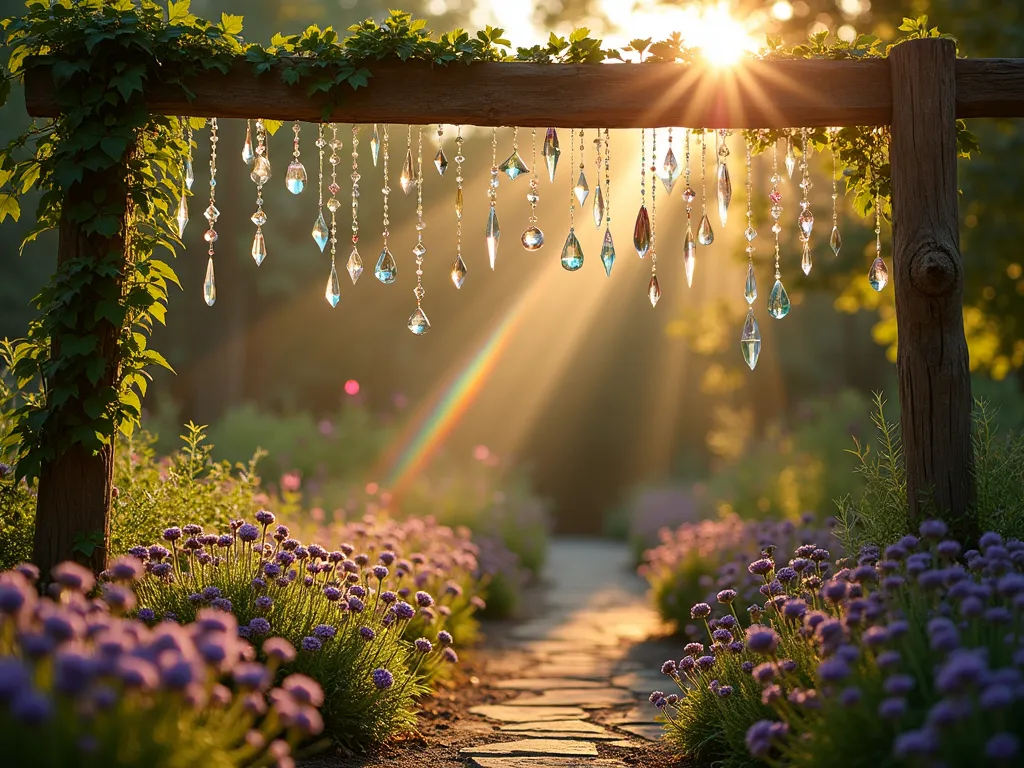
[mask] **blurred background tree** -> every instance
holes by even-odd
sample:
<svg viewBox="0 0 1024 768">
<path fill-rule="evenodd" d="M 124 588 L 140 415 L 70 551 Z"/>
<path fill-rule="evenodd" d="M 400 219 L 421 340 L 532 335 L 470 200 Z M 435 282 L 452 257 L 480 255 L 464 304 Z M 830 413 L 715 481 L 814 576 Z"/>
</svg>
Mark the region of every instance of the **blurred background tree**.
<svg viewBox="0 0 1024 768">
<path fill-rule="evenodd" d="M 526 181 L 502 182 L 497 197 L 504 236 L 495 273 L 487 268 L 483 241 L 491 133 L 466 127 L 466 202 L 463 249 L 470 271 L 465 287 L 456 293 L 446 274 L 454 255 L 453 173 L 439 179 L 431 166 L 436 128 L 425 129 L 426 308 L 435 330 L 419 339 L 404 328 L 411 307 L 414 200 L 393 186 L 391 247 L 401 265 L 398 285 L 382 286 L 367 272 L 356 287 L 343 283 L 341 305 L 332 310 L 322 298 L 329 263 L 311 240 L 313 188 L 296 200 L 280 184 L 291 132 L 286 128 L 270 141 L 276 173 L 266 193 L 268 260 L 258 269 L 249 256 L 255 193 L 239 155 L 246 126 L 239 121 L 222 121 L 219 151 L 218 304 L 207 309 L 200 295 L 206 256 L 199 223 L 208 188 L 208 132 L 197 131 L 191 223 L 175 266 L 185 289 L 172 297 L 168 326 L 156 340 L 178 373 L 158 376 L 147 402 L 151 422 L 171 444 L 182 420 L 225 425 L 219 432 L 226 447 L 240 442 L 225 428 L 261 411 L 283 418 L 252 417 L 238 435 L 309 423 L 354 404 L 394 419 L 396 429 L 365 480 L 384 482 L 427 470 L 438 453 L 466 456 L 483 444 L 509 462 L 530 465 L 537 490 L 554 499 L 561 531 L 594 533 L 600 529 L 600 513 L 621 504 L 633 487 L 671 479 L 721 484 L 731 468 L 743 467 L 743 486 L 761 485 L 783 490 L 754 502 L 758 514 L 797 509 L 804 503 L 825 506 L 837 485 L 814 468 L 786 473 L 764 457 L 819 417 L 839 421 L 874 388 L 895 394 L 893 293 L 869 291 L 865 277 L 874 251 L 873 232 L 839 198 L 843 251 L 835 260 L 826 245 L 831 199 L 828 154 L 814 158 L 815 269 L 804 279 L 791 231 L 783 234 L 783 269 L 795 309 L 783 323 L 770 320 L 762 308 L 771 275 L 765 196 L 769 171 L 763 159 L 755 159 L 755 220 L 763 352 L 755 373 L 744 368 L 737 344 L 743 316 L 742 151 L 738 137 L 731 138 L 734 197 L 728 226 L 708 249 L 701 249 L 693 289 L 685 288 L 680 255 L 685 219 L 679 194 L 658 196 L 658 229 L 663 298 L 655 311 L 646 303 L 646 264 L 632 256 L 630 229 L 639 204 L 637 135 L 613 133 L 613 228 L 620 256 L 609 281 L 598 266 L 599 235 L 585 224 L 577 229 L 590 265 L 577 275 L 562 272 L 555 257 L 567 227 L 570 133 L 561 130 L 563 157 L 554 186 L 542 178 L 540 216 L 549 244 L 537 254 L 521 251 L 517 236 L 527 222 Z M 780 34 L 792 43 L 817 30 L 891 37 L 903 16 L 926 13 L 971 56 L 1024 56 L 1024 20 L 1015 5 L 968 0 L 811 0 L 714 4 L 616 0 L 417 0 L 402 5 L 437 30 L 501 26 L 515 45 L 529 45 L 584 25 L 611 44 L 693 27 L 689 20 L 733 18 L 735 24 L 704 24 L 704 34 Z M 1003 404 L 1009 427 L 1019 423 L 1024 355 L 1024 271 L 1015 229 L 1024 141 L 1018 123 L 980 120 L 973 125 L 984 154 L 961 166 L 961 232 L 966 274 L 966 320 L 977 389 Z M 359 0 L 192 0 L 195 14 L 244 13 L 246 38 L 266 42 L 274 32 L 295 33 L 314 23 L 342 30 L 365 17 L 383 18 L 390 3 Z M 21 336 L 34 313 L 30 300 L 54 267 L 55 237 L 43 237 L 17 255 L 26 222 L 6 225 L 0 244 L 0 336 Z M 379 251 L 381 170 L 370 163 L 366 129 L 361 130 L 361 253 L 369 268 Z M 806 453 L 844 473 L 853 465 L 840 453 L 860 426 L 850 423 L 809 439 Z M 405 126 L 391 126 L 392 182 L 407 148 Z M 315 180 L 315 126 L 302 125 L 302 157 Z M 349 180 L 351 126 L 343 125 L 339 184 Z M 339 210 L 340 258 L 347 257 L 348 208 Z M 0 0 L 0 18 L 20 12 L 22 0 Z M 499 161 L 511 151 L 510 130 L 499 131 Z M 795 211 L 796 182 L 784 182 L 787 212 Z M 529 131 L 519 132 L 521 153 L 532 166 Z M 799 497 L 787 477 L 818 486 Z M 454 157 L 454 128 L 444 127 L 448 159 Z M 596 161 L 589 130 L 585 138 L 587 169 Z M 3 125 L 0 141 L 20 129 L 15 123 Z M 887 261 L 891 254 L 888 227 L 882 243 Z"/>
</svg>

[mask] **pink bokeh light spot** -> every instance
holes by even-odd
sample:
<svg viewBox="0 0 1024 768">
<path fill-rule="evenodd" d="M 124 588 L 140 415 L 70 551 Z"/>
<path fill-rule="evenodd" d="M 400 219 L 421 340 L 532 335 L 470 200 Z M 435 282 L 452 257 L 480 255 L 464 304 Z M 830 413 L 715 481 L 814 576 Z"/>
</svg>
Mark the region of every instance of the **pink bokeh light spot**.
<svg viewBox="0 0 1024 768">
<path fill-rule="evenodd" d="M 490 457 L 490 449 L 485 445 L 477 445 L 473 450 L 473 457 L 478 461 L 484 462 Z"/>
<path fill-rule="evenodd" d="M 360 391 L 360 385 L 358 381 L 354 379 L 350 379 L 345 382 L 344 386 L 344 390 L 347 395 L 352 396 L 357 395 Z"/>
</svg>

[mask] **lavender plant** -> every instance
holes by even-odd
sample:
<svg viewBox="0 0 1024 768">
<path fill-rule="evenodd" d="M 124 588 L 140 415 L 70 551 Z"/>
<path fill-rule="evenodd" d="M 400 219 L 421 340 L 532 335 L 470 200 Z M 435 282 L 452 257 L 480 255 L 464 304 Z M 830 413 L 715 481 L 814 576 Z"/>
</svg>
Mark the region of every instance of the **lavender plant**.
<svg viewBox="0 0 1024 768">
<path fill-rule="evenodd" d="M 294 768 L 292 749 L 324 727 L 318 708 L 324 693 L 316 682 L 300 674 L 285 677 L 278 688 L 270 688 L 281 665 L 295 658 L 294 647 L 278 637 L 264 642 L 265 663 L 256 662 L 254 647 L 239 637 L 233 615 L 207 608 L 199 611 L 195 622 L 184 626 L 166 622 L 151 627 L 123 616 L 135 604 L 130 582 L 142 574 L 141 565 L 131 557 L 113 562 L 99 600 L 85 597 L 95 584 L 91 572 L 71 562 L 54 569 L 53 599 L 38 598 L 34 584 L 39 572 L 29 564 L 0 574 L 0 741 L 3 745 L 4 764 L 21 768 L 106 767 L 189 768 L 199 764 L 216 768 L 269 765 Z"/>
<path fill-rule="evenodd" d="M 945 523 L 931 520 L 883 551 L 869 546 L 832 574 L 827 551 L 810 545 L 798 548 L 787 566 L 777 566 L 771 550 L 749 564 L 747 571 L 761 580 L 764 603 L 748 608 L 749 624 L 744 630 L 732 589 L 719 596 L 725 610 L 716 618 L 709 604 L 693 605 L 692 616 L 705 622 L 712 645 L 690 644 L 682 661 L 667 662 L 662 671 L 680 685 L 681 694 L 652 693 L 652 700 L 661 710 L 669 744 L 699 761 L 718 761 L 723 765 L 824 766 L 971 766 L 981 757 L 995 766 L 1019 765 L 1024 734 L 1024 655 L 1024 543 L 989 532 L 982 536 L 979 548 L 963 552 L 960 543 L 948 538 Z"/>
<path fill-rule="evenodd" d="M 283 667 L 285 671 L 305 674 L 319 681 L 325 692 L 323 714 L 328 734 L 349 748 L 363 748 L 415 727 L 415 699 L 428 691 L 428 681 L 439 667 L 457 661 L 451 633 L 443 627 L 452 602 L 464 592 L 434 596 L 422 588 L 440 575 L 422 556 L 400 557 L 395 546 L 374 546 L 361 551 L 348 542 L 332 552 L 317 544 L 303 545 L 267 511 L 259 511 L 255 523 L 234 520 L 225 534 L 207 533 L 197 524 L 165 529 L 162 544 L 133 548 L 130 553 L 144 563 L 145 577 L 136 585 L 140 604 L 137 616 L 150 623 L 165 619 L 186 621 L 208 607 L 233 614 L 239 622 L 238 633 L 256 641 L 272 634 L 285 638 L 299 650 Z"/>
</svg>

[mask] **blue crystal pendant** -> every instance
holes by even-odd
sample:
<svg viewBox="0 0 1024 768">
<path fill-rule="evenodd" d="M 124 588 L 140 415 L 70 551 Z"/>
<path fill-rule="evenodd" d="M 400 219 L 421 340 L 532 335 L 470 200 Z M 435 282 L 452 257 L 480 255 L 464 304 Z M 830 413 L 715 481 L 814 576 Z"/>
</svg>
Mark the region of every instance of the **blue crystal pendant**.
<svg viewBox="0 0 1024 768">
<path fill-rule="evenodd" d="M 751 370 L 755 368 L 757 363 L 761 347 L 761 338 L 759 326 L 754 316 L 753 310 L 751 307 L 748 311 L 741 335 L 741 350 L 745 361 Z"/>
<path fill-rule="evenodd" d="M 780 279 L 776 279 L 768 299 L 768 310 L 770 315 L 777 319 L 782 319 L 789 313 L 791 306 L 789 297 Z"/>
<path fill-rule="evenodd" d="M 321 251 L 323 252 L 329 239 L 329 230 L 321 210 L 310 233 Z"/>
<path fill-rule="evenodd" d="M 584 260 L 584 255 L 580 244 L 572 228 L 570 230 L 562 251 L 561 256 L 561 263 L 564 269 L 568 271 L 574 271 L 578 270 L 583 266 Z"/>
<path fill-rule="evenodd" d="M 410 331 L 416 335 L 422 335 L 429 331 L 431 327 L 429 320 L 423 311 L 421 307 L 417 307 L 411 315 L 408 321 L 407 325 Z"/>
<path fill-rule="evenodd" d="M 600 257 L 606 272 L 606 276 L 610 276 L 611 271 L 615 261 L 616 255 L 610 228 L 606 227 Z"/>
<path fill-rule="evenodd" d="M 379 281 L 385 284 L 391 284 L 395 282 L 397 277 L 397 265 L 393 256 L 385 245 L 381 252 L 375 267 L 374 274 Z"/>
<path fill-rule="evenodd" d="M 514 180 L 523 173 L 529 172 L 529 168 L 525 164 L 516 150 L 500 166 L 500 170 L 506 174 L 510 180 Z"/>
</svg>

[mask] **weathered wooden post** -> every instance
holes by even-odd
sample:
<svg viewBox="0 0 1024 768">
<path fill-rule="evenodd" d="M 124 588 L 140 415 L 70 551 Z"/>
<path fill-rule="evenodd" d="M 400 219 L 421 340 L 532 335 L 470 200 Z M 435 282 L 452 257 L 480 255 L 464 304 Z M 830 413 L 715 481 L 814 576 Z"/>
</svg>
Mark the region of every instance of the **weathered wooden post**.
<svg viewBox="0 0 1024 768">
<path fill-rule="evenodd" d="M 964 332 L 962 307 L 964 276 L 958 237 L 955 44 L 950 40 L 932 39 L 907 42 L 892 49 L 889 58 L 893 108 L 891 127 L 891 158 L 894 284 L 898 334 L 897 364 L 903 444 L 911 525 L 930 514 L 941 515 L 961 539 L 974 540 L 979 533 L 977 521 L 970 518 L 975 495 L 971 433 L 971 393 L 968 349 Z"/>
</svg>

